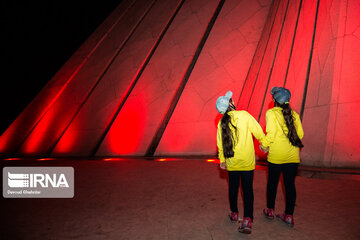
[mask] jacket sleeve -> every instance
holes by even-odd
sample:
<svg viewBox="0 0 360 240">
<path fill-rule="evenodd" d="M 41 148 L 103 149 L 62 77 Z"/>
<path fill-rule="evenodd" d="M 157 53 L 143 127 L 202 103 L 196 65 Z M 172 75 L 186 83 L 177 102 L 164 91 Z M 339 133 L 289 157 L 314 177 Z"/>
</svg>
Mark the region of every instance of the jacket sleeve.
<svg viewBox="0 0 360 240">
<path fill-rule="evenodd" d="M 249 129 L 256 139 L 261 140 L 265 137 L 265 135 L 260 125 L 256 120 L 251 114 L 248 114 L 249 117 L 248 124 Z"/>
<path fill-rule="evenodd" d="M 225 162 L 225 158 L 223 152 L 223 146 L 222 141 L 221 130 L 220 121 L 217 128 L 217 141 L 218 153 L 218 157 L 220 161 L 221 162 Z"/>
<path fill-rule="evenodd" d="M 269 147 L 274 141 L 276 133 L 276 126 L 274 121 L 274 117 L 271 112 L 267 111 L 266 114 L 266 130 L 267 134 L 260 142 L 263 147 Z"/>
<path fill-rule="evenodd" d="M 304 133 L 302 125 L 300 118 L 298 114 L 296 114 L 295 119 L 295 126 L 297 134 L 301 141 L 302 137 L 303 139 Z"/>
</svg>

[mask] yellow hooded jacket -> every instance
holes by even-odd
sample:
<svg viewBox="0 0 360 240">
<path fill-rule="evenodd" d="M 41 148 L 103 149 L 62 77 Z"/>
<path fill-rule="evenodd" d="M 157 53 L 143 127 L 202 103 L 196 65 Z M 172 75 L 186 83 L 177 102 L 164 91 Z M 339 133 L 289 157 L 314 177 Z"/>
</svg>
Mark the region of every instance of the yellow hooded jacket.
<svg viewBox="0 0 360 240">
<path fill-rule="evenodd" d="M 299 147 L 293 146 L 287 137 L 288 131 L 282 112 L 282 109 L 279 107 L 275 107 L 266 111 L 266 130 L 267 134 L 265 138 L 260 141 L 263 147 L 269 147 L 269 153 L 267 158 L 269 162 L 276 164 L 291 163 L 300 163 Z M 300 119 L 298 114 L 294 111 L 292 111 L 294 121 L 294 125 L 297 132 L 299 138 L 302 139 L 304 135 L 304 133 Z"/>
<path fill-rule="evenodd" d="M 234 153 L 234 157 L 225 159 L 223 152 L 222 138 L 221 131 L 221 120 L 219 121 L 217 131 L 217 139 L 218 155 L 221 162 L 226 162 L 226 166 L 228 171 L 249 171 L 255 169 L 255 153 L 253 141 L 252 134 L 259 140 L 263 139 L 265 135 L 261 127 L 257 121 L 246 111 L 232 111 L 228 112 L 231 118 L 231 122 L 237 129 L 237 136 L 235 139 L 235 143 L 233 147 Z M 235 130 L 230 124 L 230 128 L 234 136 L 235 134 Z"/>
</svg>

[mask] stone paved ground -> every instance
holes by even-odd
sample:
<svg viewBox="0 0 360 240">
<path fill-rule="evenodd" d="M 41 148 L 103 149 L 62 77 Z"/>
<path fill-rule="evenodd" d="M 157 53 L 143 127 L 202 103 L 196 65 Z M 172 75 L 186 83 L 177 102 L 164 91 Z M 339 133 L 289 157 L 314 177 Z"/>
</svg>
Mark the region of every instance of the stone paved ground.
<svg viewBox="0 0 360 240">
<path fill-rule="evenodd" d="M 237 232 L 237 224 L 231 223 L 227 218 L 228 211 L 227 184 L 226 172 L 221 171 L 215 163 L 207 162 L 203 159 L 188 159 L 160 162 L 141 159 L 124 159 L 116 161 L 88 160 L 69 160 L 35 161 L 1 161 L 3 166 L 73 166 L 75 171 L 75 195 L 73 199 L 2 199 L 2 212 L 1 239 L 133 239 L 193 239 L 206 240 L 215 239 L 219 240 L 230 239 L 327 239 L 360 239 L 360 175 L 338 174 L 322 172 L 300 171 L 296 181 L 298 197 L 295 212 L 295 228 L 289 228 L 279 221 L 269 221 L 262 216 L 262 210 L 265 204 L 266 167 L 257 166 L 254 179 L 254 192 L 255 196 L 253 232 L 249 236 Z M 283 212 L 284 206 L 283 188 L 279 186 L 276 209 Z M 242 211 L 242 199 L 240 195 L 239 202 Z"/>
</svg>

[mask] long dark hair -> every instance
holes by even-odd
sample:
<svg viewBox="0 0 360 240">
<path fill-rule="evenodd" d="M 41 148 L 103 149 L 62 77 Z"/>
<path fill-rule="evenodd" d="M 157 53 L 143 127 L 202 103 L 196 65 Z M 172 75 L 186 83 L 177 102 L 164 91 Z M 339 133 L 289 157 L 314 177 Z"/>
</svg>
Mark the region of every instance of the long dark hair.
<svg viewBox="0 0 360 240">
<path fill-rule="evenodd" d="M 223 149 L 223 153 L 225 158 L 230 158 L 234 156 L 234 154 L 233 147 L 237 139 L 236 138 L 237 128 L 231 122 L 231 118 L 228 112 L 232 110 L 230 106 L 228 108 L 221 119 L 221 130 Z M 230 128 L 230 124 L 235 130 L 235 137 Z"/>
<path fill-rule="evenodd" d="M 301 141 L 297 134 L 296 129 L 294 125 L 294 120 L 292 114 L 292 110 L 289 104 L 287 103 L 281 104 L 277 102 L 275 102 L 275 106 L 278 106 L 282 108 L 282 113 L 284 117 L 286 125 L 288 129 L 288 133 L 287 136 L 292 145 L 301 148 L 305 147 L 304 146 Z"/>
</svg>

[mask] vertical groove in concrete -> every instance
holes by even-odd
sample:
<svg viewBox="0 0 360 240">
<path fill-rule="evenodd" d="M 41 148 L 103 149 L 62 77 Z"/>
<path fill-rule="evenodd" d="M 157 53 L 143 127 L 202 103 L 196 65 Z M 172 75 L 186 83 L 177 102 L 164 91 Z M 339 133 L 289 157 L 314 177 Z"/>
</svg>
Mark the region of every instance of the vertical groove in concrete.
<svg viewBox="0 0 360 240">
<path fill-rule="evenodd" d="M 149 62 L 163 38 L 173 21 L 183 5 L 185 1 L 186 0 L 181 0 L 178 5 L 168 22 L 160 34 L 158 38 L 139 69 L 137 73 L 125 95 L 121 100 L 114 115 L 109 123 L 106 127 L 97 144 L 91 152 L 90 156 L 94 156 L 98 150 L 109 131 L 112 125 L 120 112 L 126 101 L 129 96 L 134 88 L 137 82 L 141 76 Z"/>
<path fill-rule="evenodd" d="M 263 99 L 260 108 L 259 114 L 257 120 L 259 123 L 261 116 L 261 115 L 266 97 L 266 95 L 268 91 L 269 85 L 271 78 L 274 65 L 276 59 L 279 46 L 282 35 L 283 28 L 285 23 L 288 11 L 289 3 L 290 0 L 288 0 L 287 3 L 283 20 L 280 31 L 279 36 L 276 47 L 272 63 L 269 74 L 268 79 L 263 97 Z"/>
<path fill-rule="evenodd" d="M 214 13 L 207 26 L 203 36 L 201 39 L 193 57 L 186 71 L 178 89 L 177 90 L 172 100 L 168 110 L 158 129 L 147 150 L 145 156 L 149 157 L 153 156 L 161 139 L 163 134 L 170 119 L 172 115 L 184 89 L 190 76 L 203 48 L 208 37 L 222 8 L 224 4 L 225 0 L 220 0 L 220 1 Z"/>
<path fill-rule="evenodd" d="M 267 40 L 265 49 L 264 49 L 260 64 L 258 69 L 254 84 L 253 85 L 251 92 L 246 109 L 247 110 L 248 110 L 250 105 L 251 101 L 255 88 L 258 78 L 262 65 L 268 46 L 271 37 L 272 31 L 273 33 L 272 29 L 273 29 L 277 14 L 278 14 L 279 7 L 280 5 L 280 1 L 279 1 L 274 18 L 271 27 L 269 36 Z"/>
<path fill-rule="evenodd" d="M 283 87 L 285 87 L 287 79 L 289 69 L 291 60 L 292 59 L 292 55 L 297 31 L 299 19 L 302 6 L 302 4 L 303 0 L 300 0 L 298 11 L 297 18 L 294 31 L 292 42 L 289 58 L 285 75 L 284 84 L 283 82 Z"/>
<path fill-rule="evenodd" d="M 330 149 L 329 166 L 333 166 L 334 151 L 335 139 L 335 132 L 332 134 L 334 134 L 332 138 L 332 144 L 331 142 L 332 147 Z M 347 0 L 346 3 L 346 10 L 344 24 L 344 31 L 341 35 L 345 37 L 346 32 L 347 34 L 347 25 L 349 6 L 349 0 Z M 343 69 L 344 55 L 345 39 L 344 40 L 343 38 L 341 49 L 342 47 L 341 54 L 341 61 L 339 79 L 340 77 Z M 341 94 L 338 94 L 337 97 L 337 101 L 335 113 L 335 118 L 337 118 L 337 114 L 339 113 L 339 102 L 340 104 L 339 95 Z M 336 129 L 338 124 L 336 120 L 335 122 L 334 129 Z"/>
<path fill-rule="evenodd" d="M 313 34 L 310 52 L 309 60 L 308 65 L 305 82 L 303 97 L 301 108 L 300 117 L 301 120 L 303 120 L 303 116 L 306 102 L 306 98 L 308 85 L 310 75 L 312 60 L 314 45 L 316 32 L 317 20 L 318 20 L 319 4 L 320 0 L 317 0 L 317 5 L 314 24 Z"/>
<path fill-rule="evenodd" d="M 141 23 L 145 17 L 150 11 L 154 5 L 157 0 L 153 0 L 153 1 L 146 10 L 132 29 L 125 39 L 121 44 L 116 50 L 114 54 L 108 62 L 104 69 L 86 96 L 82 101 L 75 113 L 58 138 L 55 142 L 48 150 L 46 154 L 50 154 L 54 149 L 62 137 L 69 127 L 80 111 L 81 109 L 94 91 L 103 77 L 110 67 L 118 55 L 124 47 Z"/>
<path fill-rule="evenodd" d="M 128 10 L 134 5 L 135 1 L 133 1 L 111 26 L 104 34 L 79 65 L 71 75 L 57 94 L 47 107 L 45 109 L 41 116 L 31 128 L 22 141 L 16 147 L 13 152 L 15 155 L 18 151 L 35 129 L 56 101 L 59 96 L 60 96 L 67 86 L 80 70 L 94 52 L 100 45 L 117 24 L 123 17 Z M 54 146 L 55 147 L 57 143 L 60 139 L 62 137 L 60 137 Z M 62 133 L 61 136 L 63 135 Z"/>
<path fill-rule="evenodd" d="M 260 47 L 261 39 L 265 37 L 264 35 L 266 29 L 264 28 L 262 32 L 261 36 L 257 45 L 256 51 L 255 52 L 246 77 L 242 87 L 238 101 L 236 105 L 237 106 L 240 104 L 241 98 L 243 94 L 246 84 L 249 80 L 250 70 L 251 72 L 251 66 L 253 66 L 257 52 L 258 52 Z M 265 46 L 265 50 L 263 51 L 262 60 L 260 61 L 262 62 L 266 51 L 271 34 L 272 31 L 270 29 L 266 42 Z M 267 20 L 268 21 L 272 20 L 270 19 L 272 10 L 275 6 L 275 1 L 277 0 L 273 0 L 272 5 L 269 11 L 269 14 Z M 274 19 L 271 25 L 271 29 L 272 29 L 276 18 L 276 13 L 274 16 Z M 256 78 L 257 79 L 260 69 L 261 68 L 259 67 Z M 277 7 L 279 7 L 280 3 L 279 3 Z M 249 103 L 248 102 L 247 109 L 249 105 Z M 254 89 L 255 88 L 253 88 L 252 93 Z M 260 62 L 260 66 L 261 66 L 261 64 Z"/>
</svg>

